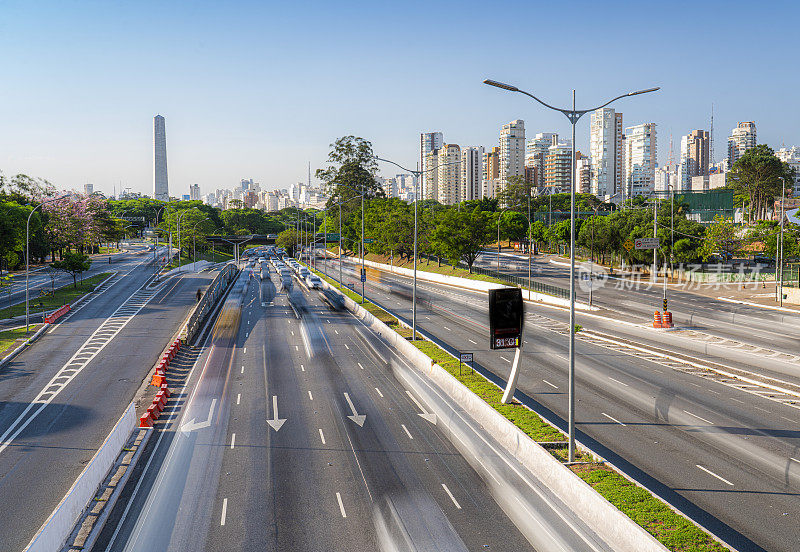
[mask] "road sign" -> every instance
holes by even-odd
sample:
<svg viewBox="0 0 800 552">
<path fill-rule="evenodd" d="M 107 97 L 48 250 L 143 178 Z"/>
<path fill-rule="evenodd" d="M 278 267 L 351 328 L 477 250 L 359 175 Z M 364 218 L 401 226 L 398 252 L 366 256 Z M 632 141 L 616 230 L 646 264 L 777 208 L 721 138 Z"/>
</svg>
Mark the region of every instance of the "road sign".
<svg viewBox="0 0 800 552">
<path fill-rule="evenodd" d="M 336 233 L 328 233 L 327 236 L 327 241 L 330 242 L 338 242 L 340 239 L 340 234 Z"/>
<path fill-rule="evenodd" d="M 634 246 L 635 245 L 633 241 L 629 240 L 626 240 L 623 245 L 624 246 L 626 250 L 630 251 Z"/>
<path fill-rule="evenodd" d="M 374 239 L 372 238 L 366 238 L 363 240 L 365 244 L 370 244 L 374 242 Z"/>
<path fill-rule="evenodd" d="M 361 282 L 364 283 L 366 282 L 366 271 L 365 269 L 361 269 Z"/>
<path fill-rule="evenodd" d="M 635 240 L 635 249 L 640 250 L 657 249 L 659 245 L 659 238 L 640 238 Z"/>
<path fill-rule="evenodd" d="M 489 290 L 490 341 L 490 349 L 516 348 L 521 346 L 523 310 L 522 292 L 520 288 L 501 288 Z"/>
<path fill-rule="evenodd" d="M 466 363 L 469 362 L 473 362 L 473 353 L 460 353 L 460 362 Z"/>
</svg>

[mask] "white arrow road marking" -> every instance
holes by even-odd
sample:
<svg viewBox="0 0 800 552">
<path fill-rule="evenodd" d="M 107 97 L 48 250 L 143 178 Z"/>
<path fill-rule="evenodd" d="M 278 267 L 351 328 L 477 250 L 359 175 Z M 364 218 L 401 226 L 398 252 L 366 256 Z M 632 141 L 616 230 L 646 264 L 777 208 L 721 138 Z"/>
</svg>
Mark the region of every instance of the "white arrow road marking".
<svg viewBox="0 0 800 552">
<path fill-rule="evenodd" d="M 205 421 L 201 422 L 196 422 L 194 417 L 181 426 L 180 431 L 185 434 L 195 430 L 204 428 L 210 426 L 217 400 L 218 399 L 212 399 L 208 417 Z"/>
<path fill-rule="evenodd" d="M 436 423 L 436 415 L 433 413 L 429 413 L 416 398 L 412 395 L 410 391 L 405 391 L 411 399 L 422 412 L 422 413 L 417 414 L 421 417 L 426 420 L 435 425 Z"/>
<path fill-rule="evenodd" d="M 277 396 L 273 396 L 273 419 L 266 421 L 276 432 L 280 430 L 286 419 L 279 419 L 278 410 Z"/>
<path fill-rule="evenodd" d="M 358 414 L 354 405 L 348 393 L 344 392 L 344 396 L 352 412 L 352 415 L 346 416 L 360 427 L 363 427 L 366 417 L 366 415 L 360 415 Z"/>
</svg>

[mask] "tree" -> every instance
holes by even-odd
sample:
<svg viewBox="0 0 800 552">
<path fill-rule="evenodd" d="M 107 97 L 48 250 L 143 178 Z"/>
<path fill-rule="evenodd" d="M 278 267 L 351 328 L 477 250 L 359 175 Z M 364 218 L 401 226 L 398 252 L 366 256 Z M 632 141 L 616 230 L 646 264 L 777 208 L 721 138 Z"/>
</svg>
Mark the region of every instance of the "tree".
<svg viewBox="0 0 800 552">
<path fill-rule="evenodd" d="M 306 232 L 299 232 L 294 228 L 287 228 L 287 229 L 279 233 L 276 238 L 276 245 L 286 250 L 289 257 L 294 257 L 296 252 L 296 247 L 299 242 L 305 242 L 306 239 L 312 239 L 311 234 Z"/>
<path fill-rule="evenodd" d="M 732 189 L 739 197 L 746 197 L 749 201 L 751 215 L 755 214 L 755 218 L 760 220 L 766 218 L 767 206 L 774 201 L 775 196 L 781 193 L 782 186 L 781 177 L 792 186 L 794 170 L 787 164 L 781 161 L 774 155 L 774 151 L 766 145 L 762 144 L 747 150 L 734 164 L 727 176 L 728 188 Z"/>
<path fill-rule="evenodd" d="M 85 254 L 74 252 L 69 252 L 64 255 L 64 259 L 60 261 L 56 261 L 51 264 L 54 269 L 66 272 L 72 275 L 74 287 L 77 287 L 77 276 L 90 268 L 91 264 L 90 258 Z"/>
<path fill-rule="evenodd" d="M 731 219 L 727 219 L 717 215 L 712 223 L 706 227 L 705 235 L 700 250 L 703 260 L 707 260 L 712 255 L 721 252 L 730 257 L 736 256 L 743 251 L 743 241 L 739 238 L 737 228 Z"/>
<path fill-rule="evenodd" d="M 476 208 L 471 212 L 460 211 L 453 209 L 449 209 L 441 214 L 437 225 L 432 234 L 432 243 L 436 250 L 440 252 L 456 267 L 460 261 L 465 262 L 470 272 L 478 255 L 492 239 L 494 224 L 491 215 Z"/>
<path fill-rule="evenodd" d="M 378 168 L 370 142 L 360 137 L 349 135 L 338 139 L 330 145 L 331 149 L 328 156 L 328 167 L 317 169 L 315 175 L 324 182 L 330 197 L 327 206 L 331 207 L 340 201 L 346 201 L 359 195 L 363 192 L 366 197 L 385 197 L 384 191 L 378 184 L 375 178 Z M 355 209 L 352 205 L 346 205 L 349 210 Z"/>
<path fill-rule="evenodd" d="M 531 208 L 535 207 L 531 197 L 533 186 L 532 182 L 527 182 L 523 176 L 513 176 L 508 178 L 506 184 L 497 195 L 497 200 L 498 204 L 506 208 L 517 210 L 524 210 L 527 212 L 528 203 L 531 202 Z"/>
</svg>

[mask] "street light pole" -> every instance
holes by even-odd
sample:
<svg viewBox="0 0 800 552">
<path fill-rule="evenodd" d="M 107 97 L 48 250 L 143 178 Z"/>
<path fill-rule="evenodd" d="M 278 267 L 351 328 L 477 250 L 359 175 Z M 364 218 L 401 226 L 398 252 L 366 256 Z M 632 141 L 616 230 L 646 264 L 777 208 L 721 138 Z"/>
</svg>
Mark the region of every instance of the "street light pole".
<svg viewBox="0 0 800 552">
<path fill-rule="evenodd" d="M 205 221 L 210 219 L 207 217 L 203 219 L 194 223 L 192 232 L 193 236 L 193 270 L 196 271 L 196 232 L 195 232 L 197 224 Z"/>
<path fill-rule="evenodd" d="M 28 216 L 26 224 L 26 245 L 25 249 L 26 253 L 26 277 L 25 300 L 26 322 L 26 335 L 29 331 L 29 228 L 30 220 L 34 212 L 45 204 L 54 202 L 65 198 L 66 196 L 59 197 L 44 201 L 32 209 Z"/>
<path fill-rule="evenodd" d="M 783 303 L 783 266 L 784 262 L 783 241 L 785 210 L 785 177 L 779 177 L 782 181 L 781 209 L 780 232 L 780 247 L 779 286 L 779 295 L 780 307 Z"/>
<path fill-rule="evenodd" d="M 570 193 L 570 289 L 569 344 L 569 395 L 568 436 L 569 440 L 568 451 L 568 462 L 575 462 L 575 399 L 574 395 L 575 379 L 575 353 L 574 349 L 575 333 L 575 195 L 575 128 L 578 121 L 584 114 L 601 108 L 621 98 L 656 91 L 658 87 L 632 92 L 618 96 L 594 108 L 577 111 L 575 101 L 575 89 L 571 95 L 573 100 L 571 109 L 558 108 L 548 104 L 531 94 L 511 85 L 487 79 L 483 81 L 485 84 L 497 87 L 508 91 L 521 93 L 530 97 L 548 109 L 559 111 L 567 117 L 572 126 L 572 153 L 570 179 L 571 184 Z"/>
<path fill-rule="evenodd" d="M 500 273 L 500 258 L 501 252 L 500 254 L 501 249 L 500 238 L 500 225 L 502 213 L 508 210 L 507 208 L 501 210 L 498 214 L 497 229 L 497 243 L 498 247 L 497 260 L 497 272 Z"/>
</svg>

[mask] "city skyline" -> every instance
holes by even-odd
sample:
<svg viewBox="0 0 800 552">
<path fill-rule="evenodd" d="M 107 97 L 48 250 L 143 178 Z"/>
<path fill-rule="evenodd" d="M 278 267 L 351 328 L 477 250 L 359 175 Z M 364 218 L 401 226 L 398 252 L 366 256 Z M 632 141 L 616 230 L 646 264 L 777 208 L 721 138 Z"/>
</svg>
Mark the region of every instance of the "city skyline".
<svg viewBox="0 0 800 552">
<path fill-rule="evenodd" d="M 441 34 L 442 43 L 455 42 L 473 61 L 468 68 L 442 66 L 421 56 L 419 39 L 431 31 L 432 22 L 418 21 L 414 4 L 398 9 L 392 24 L 406 25 L 404 37 L 385 38 L 386 7 L 363 14 L 356 3 L 340 12 L 321 4 L 313 12 L 285 5 L 277 9 L 241 1 L 239 11 L 210 6 L 200 7 L 187 18 L 180 5 L 163 9 L 163 23 L 175 30 L 171 39 L 155 41 L 156 30 L 148 27 L 149 5 L 99 10 L 80 5 L 70 10 L 50 3 L 51 18 L 41 21 L 32 7 L 14 2 L 7 4 L 7 29 L 0 41 L 8 55 L 6 78 L 19 84 L 4 91 L 2 106 L 4 131 L 0 137 L 0 171 L 9 176 L 20 172 L 50 180 L 60 188 L 80 189 L 87 182 L 106 193 L 125 188 L 149 195 L 152 186 L 149 118 L 159 112 L 170 120 L 170 175 L 175 195 L 181 196 L 196 182 L 204 193 L 250 174 L 270 190 L 305 180 L 308 160 L 314 168 L 323 166 L 331 142 L 342 135 L 355 134 L 371 140 L 377 153 L 413 168 L 419 157 L 418 135 L 430 129 L 442 130 L 450 143 L 482 145 L 489 150 L 497 143 L 497 126 L 518 119 L 524 120 L 528 136 L 546 132 L 569 135 L 567 121 L 521 96 L 503 95 L 480 84 L 487 77 L 511 82 L 554 104 L 567 106 L 574 86 L 579 107 L 589 107 L 623 91 L 661 85 L 660 93 L 618 104 L 627 125 L 656 122 L 662 145 L 672 136 L 675 142 L 695 129 L 710 129 L 711 107 L 714 103 L 714 160 L 723 159 L 728 133 L 742 121 L 757 121 L 759 141 L 777 149 L 800 144 L 800 116 L 786 106 L 785 88 L 799 78 L 773 64 L 751 64 L 747 78 L 713 68 L 754 61 L 756 54 L 738 41 L 739 23 L 747 19 L 750 33 L 776 56 L 791 47 L 788 30 L 799 8 L 786 2 L 780 6 L 786 16 L 774 22 L 756 8 L 738 2 L 733 10 L 712 4 L 693 8 L 698 16 L 678 27 L 664 19 L 660 8 L 645 6 L 633 13 L 624 2 L 613 3 L 591 20 L 575 22 L 576 42 L 567 47 L 559 24 L 563 17 L 555 7 L 510 3 L 487 13 L 480 23 L 457 16 Z M 510 11 L 539 24 L 538 40 L 561 45 L 548 55 L 529 61 L 523 48 L 500 59 L 491 45 L 502 31 L 495 23 Z M 618 40 L 597 34 L 599 23 L 632 29 L 647 22 L 656 37 L 670 34 L 629 52 L 609 69 L 577 72 L 570 68 L 592 56 L 617 56 Z M 375 47 L 361 58 L 363 67 L 354 69 L 356 79 L 340 68 L 361 46 L 340 38 L 356 28 Z M 675 45 L 699 32 L 705 39 L 707 54 L 688 64 Z M 589 153 L 589 117 L 579 123 L 577 149 Z M 82 19 L 92 22 L 93 34 L 79 39 L 67 29 Z M 288 36 L 299 31 L 291 64 L 281 57 Z M 270 38 L 262 41 L 242 37 L 260 26 L 270 28 Z M 407 71 L 411 59 L 426 83 L 423 91 Z M 80 80 L 70 68 L 72 59 L 83 60 Z M 237 102 L 227 100 L 231 82 L 246 83 L 236 87 Z M 479 27 L 483 38 L 480 43 L 463 39 Z M 34 44 L 22 39 L 35 29 L 42 38 Z M 666 164 L 667 147 L 658 151 L 659 166 Z M 197 32 L 197 24 L 206 25 L 215 32 Z M 141 85 L 159 79 L 157 88 Z M 308 140 L 309 127 L 317 139 Z M 709 17 L 714 25 L 700 25 Z"/>
</svg>

